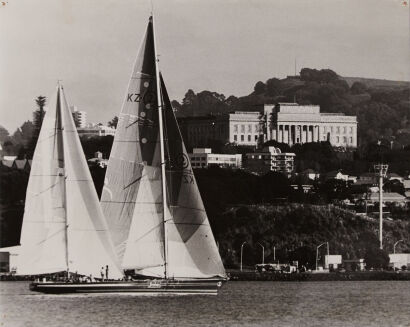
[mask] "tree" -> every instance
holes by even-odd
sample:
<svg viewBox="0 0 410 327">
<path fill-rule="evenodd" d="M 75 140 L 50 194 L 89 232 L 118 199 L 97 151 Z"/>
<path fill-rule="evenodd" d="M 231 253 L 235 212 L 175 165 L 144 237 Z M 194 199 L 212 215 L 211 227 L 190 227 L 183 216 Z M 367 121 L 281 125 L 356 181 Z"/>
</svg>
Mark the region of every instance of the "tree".
<svg viewBox="0 0 410 327">
<path fill-rule="evenodd" d="M 388 253 L 384 250 L 376 247 L 369 247 L 366 252 L 364 258 L 366 263 L 366 267 L 368 268 L 381 269 L 387 269 L 389 264 L 390 260 Z"/>
<path fill-rule="evenodd" d="M 38 107 L 38 110 L 34 111 L 33 118 L 33 122 L 36 129 L 38 132 L 41 128 L 42 123 L 45 114 L 44 107 L 46 103 L 46 98 L 47 97 L 39 95 L 35 100 L 36 103 Z"/>
<path fill-rule="evenodd" d="M 117 128 L 118 120 L 118 116 L 115 116 L 112 120 L 107 123 L 108 126 L 113 128 Z"/>
<path fill-rule="evenodd" d="M 0 125 L 0 142 L 3 142 L 9 137 L 9 133 L 7 129 Z"/>
<path fill-rule="evenodd" d="M 264 94 L 266 90 L 266 85 L 261 81 L 259 81 L 255 84 L 254 89 L 254 94 L 257 95 Z"/>
<path fill-rule="evenodd" d="M 366 92 L 367 90 L 367 86 L 364 84 L 360 82 L 354 82 L 351 87 L 350 89 L 352 93 L 357 95 L 358 94 L 362 94 Z"/>
</svg>

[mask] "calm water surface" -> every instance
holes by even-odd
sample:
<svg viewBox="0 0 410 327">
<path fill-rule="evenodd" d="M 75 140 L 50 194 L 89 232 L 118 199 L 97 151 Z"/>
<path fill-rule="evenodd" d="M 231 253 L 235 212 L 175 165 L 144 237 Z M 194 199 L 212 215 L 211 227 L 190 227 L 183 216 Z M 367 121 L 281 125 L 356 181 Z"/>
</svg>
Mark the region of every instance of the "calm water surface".
<svg viewBox="0 0 410 327">
<path fill-rule="evenodd" d="M 29 292 L 27 282 L 0 282 L 1 326 L 51 326 L 55 327 L 72 326 L 241 326 L 398 326 L 406 327 L 410 325 L 410 281 L 393 281 L 388 282 L 231 282 L 225 285 L 218 296 L 164 296 L 100 295 L 45 295 Z"/>
</svg>

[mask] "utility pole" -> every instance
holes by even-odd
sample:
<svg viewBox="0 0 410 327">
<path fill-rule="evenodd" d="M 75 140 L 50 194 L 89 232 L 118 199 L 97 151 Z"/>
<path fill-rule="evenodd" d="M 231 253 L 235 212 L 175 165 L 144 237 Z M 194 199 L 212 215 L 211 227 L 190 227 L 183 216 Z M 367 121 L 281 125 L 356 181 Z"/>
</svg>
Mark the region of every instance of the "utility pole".
<svg viewBox="0 0 410 327">
<path fill-rule="evenodd" d="M 386 164 L 381 163 L 374 165 L 375 172 L 378 173 L 379 181 L 379 239 L 380 249 L 383 249 L 383 239 L 382 235 L 383 231 L 383 179 L 386 175 L 388 169 L 388 165 Z"/>
</svg>

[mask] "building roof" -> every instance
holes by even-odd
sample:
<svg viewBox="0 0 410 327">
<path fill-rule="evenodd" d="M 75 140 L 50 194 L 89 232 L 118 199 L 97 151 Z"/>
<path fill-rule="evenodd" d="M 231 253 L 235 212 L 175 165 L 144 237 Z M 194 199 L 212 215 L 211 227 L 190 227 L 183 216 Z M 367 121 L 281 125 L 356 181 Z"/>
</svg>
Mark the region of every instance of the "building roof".
<svg viewBox="0 0 410 327">
<path fill-rule="evenodd" d="M 14 161 L 14 165 L 17 169 L 22 170 L 24 169 L 27 163 L 27 160 L 25 159 L 21 160 L 16 160 Z"/>
<path fill-rule="evenodd" d="M 13 166 L 14 160 L 9 160 L 3 159 L 2 161 L 1 159 L 1 164 L 4 166 L 11 168 Z"/>
<path fill-rule="evenodd" d="M 305 175 L 310 174 L 318 174 L 317 172 L 312 169 L 311 170 L 310 168 L 305 170 L 300 174 L 307 174 Z"/>
<path fill-rule="evenodd" d="M 404 201 L 406 198 L 406 197 L 398 193 L 392 192 L 383 192 L 383 201 L 386 202 Z M 379 193 L 371 193 L 370 196 L 370 200 L 373 201 L 379 201 Z"/>
<path fill-rule="evenodd" d="M 386 176 L 388 176 L 388 178 L 403 178 L 403 177 L 395 173 L 390 173 Z"/>
</svg>

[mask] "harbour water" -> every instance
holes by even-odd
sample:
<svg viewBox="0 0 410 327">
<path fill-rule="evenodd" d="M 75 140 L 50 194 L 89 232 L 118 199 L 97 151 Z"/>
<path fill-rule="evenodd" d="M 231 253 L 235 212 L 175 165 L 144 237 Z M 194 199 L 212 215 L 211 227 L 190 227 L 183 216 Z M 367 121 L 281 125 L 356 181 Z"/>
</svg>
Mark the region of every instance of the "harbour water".
<svg viewBox="0 0 410 327">
<path fill-rule="evenodd" d="M 364 281 L 358 282 L 343 281 L 339 282 L 228 282 L 217 296 L 136 296 L 120 294 L 102 295 L 47 295 L 29 292 L 27 282 L 0 282 L 1 326 L 50 326 L 54 327 L 75 326 L 227 326 L 401 326 L 410 326 L 410 281 Z"/>
</svg>

